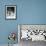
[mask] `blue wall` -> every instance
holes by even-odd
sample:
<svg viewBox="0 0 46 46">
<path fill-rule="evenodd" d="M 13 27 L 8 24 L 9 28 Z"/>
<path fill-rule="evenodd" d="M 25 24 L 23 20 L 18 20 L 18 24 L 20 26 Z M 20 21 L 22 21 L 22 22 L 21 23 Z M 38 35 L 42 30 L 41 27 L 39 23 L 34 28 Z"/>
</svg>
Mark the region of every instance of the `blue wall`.
<svg viewBox="0 0 46 46">
<path fill-rule="evenodd" d="M 8 39 L 7 39 L 9 32 L 14 32 L 14 30 L 17 34 L 18 30 L 17 28 L 18 24 L 46 24 L 46 0 L 0 0 L 0 45 L 1 43 L 5 44 L 6 43 L 7 44 L 8 43 Z M 5 20 L 5 5 L 16 5 L 17 7 L 17 19 L 15 20 Z M 16 38 L 16 42 L 17 44 L 17 40 Z"/>
</svg>

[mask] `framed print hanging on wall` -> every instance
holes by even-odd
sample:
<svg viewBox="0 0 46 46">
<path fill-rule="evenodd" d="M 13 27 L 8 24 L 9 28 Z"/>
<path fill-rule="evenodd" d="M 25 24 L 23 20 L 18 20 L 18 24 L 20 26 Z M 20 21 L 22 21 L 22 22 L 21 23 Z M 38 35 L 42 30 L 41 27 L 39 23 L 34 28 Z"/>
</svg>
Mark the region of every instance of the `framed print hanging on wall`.
<svg viewBox="0 0 46 46">
<path fill-rule="evenodd" d="M 5 19 L 6 19 L 10 20 L 9 19 L 11 20 L 14 19 L 12 20 L 16 19 L 16 5 L 5 5 Z"/>
</svg>

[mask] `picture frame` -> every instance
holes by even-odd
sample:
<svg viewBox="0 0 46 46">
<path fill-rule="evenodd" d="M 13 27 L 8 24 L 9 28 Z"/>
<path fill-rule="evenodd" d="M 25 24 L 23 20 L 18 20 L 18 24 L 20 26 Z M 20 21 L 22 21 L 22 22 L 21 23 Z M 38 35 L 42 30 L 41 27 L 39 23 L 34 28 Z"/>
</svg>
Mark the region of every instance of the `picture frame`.
<svg viewBox="0 0 46 46">
<path fill-rule="evenodd" d="M 16 20 L 16 5 L 5 5 L 5 19 L 8 20 Z"/>
<path fill-rule="evenodd" d="M 18 42 L 21 42 L 22 40 L 26 40 L 27 41 L 27 40 L 31 40 L 31 41 L 46 41 L 46 24 L 20 24 L 18 25 Z M 26 38 L 24 37 L 25 35 L 22 35 L 22 31 L 27 31 L 28 30 L 28 33 L 27 33 L 26 36 L 29 36 Z M 23 32 L 23 34 L 25 33 Z M 40 35 L 38 36 L 38 35 Z M 32 33 L 33 32 L 33 33 Z M 28 35 L 27 34 L 28 34 Z M 29 35 L 30 34 L 30 35 Z M 37 36 L 37 37 L 36 37 Z M 22 38 L 22 39 L 21 38 Z"/>
</svg>

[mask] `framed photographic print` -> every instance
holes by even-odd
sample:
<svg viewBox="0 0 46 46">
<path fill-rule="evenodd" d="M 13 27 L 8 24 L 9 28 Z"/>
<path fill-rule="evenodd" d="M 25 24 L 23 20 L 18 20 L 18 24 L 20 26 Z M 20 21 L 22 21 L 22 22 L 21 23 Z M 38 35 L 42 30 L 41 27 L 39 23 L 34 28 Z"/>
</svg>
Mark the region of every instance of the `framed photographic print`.
<svg viewBox="0 0 46 46">
<path fill-rule="evenodd" d="M 19 24 L 18 27 L 18 41 L 21 42 L 22 40 L 26 40 L 37 41 L 46 41 L 46 25 L 44 24 Z"/>
<path fill-rule="evenodd" d="M 16 19 L 16 5 L 6 5 L 5 8 L 6 6 L 5 11 L 6 11 L 5 14 L 5 19 L 10 19 L 10 20 L 14 19 L 12 20 Z"/>
</svg>

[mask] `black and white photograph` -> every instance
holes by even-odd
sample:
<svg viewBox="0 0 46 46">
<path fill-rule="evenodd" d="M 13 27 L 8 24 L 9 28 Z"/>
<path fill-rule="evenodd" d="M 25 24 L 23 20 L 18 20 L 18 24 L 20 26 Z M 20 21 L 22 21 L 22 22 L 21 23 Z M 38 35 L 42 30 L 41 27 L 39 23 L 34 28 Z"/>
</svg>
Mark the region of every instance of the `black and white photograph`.
<svg viewBox="0 0 46 46">
<path fill-rule="evenodd" d="M 30 25 L 32 24 L 19 24 L 18 27 L 18 41 L 20 44 L 18 45 L 23 46 L 29 46 L 33 45 L 34 46 L 34 44 L 38 45 L 36 44 L 40 45 L 44 43 L 46 43 L 46 25 L 41 25 L 37 24 L 39 25 L 35 24 L 37 25 L 34 24 Z"/>
<path fill-rule="evenodd" d="M 16 5 L 6 5 L 6 9 L 5 7 L 6 13 L 4 14 L 6 14 L 5 18 L 8 19 L 16 19 Z"/>
</svg>

